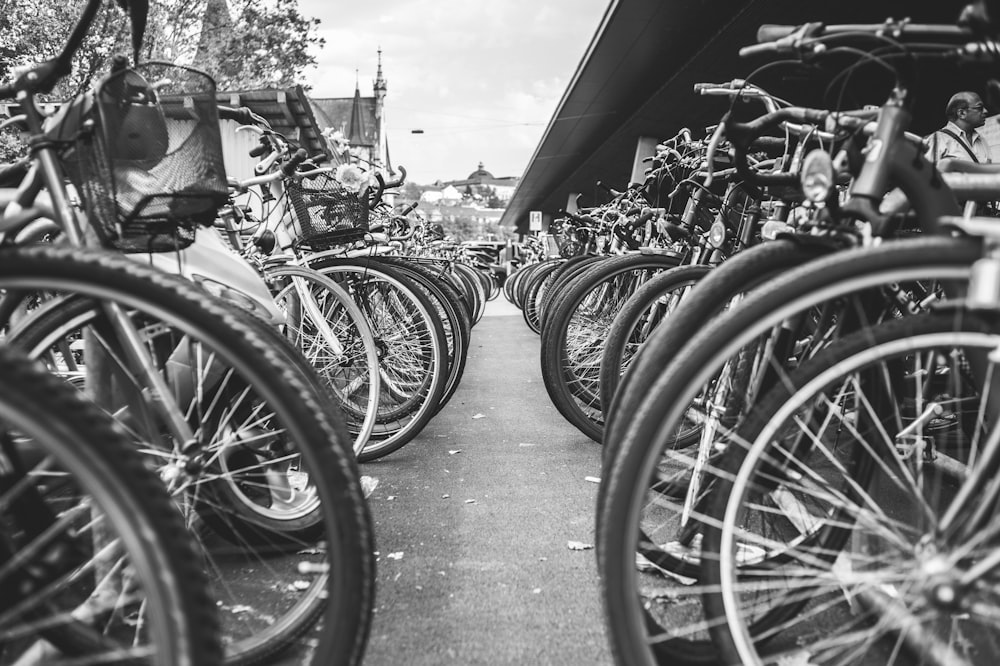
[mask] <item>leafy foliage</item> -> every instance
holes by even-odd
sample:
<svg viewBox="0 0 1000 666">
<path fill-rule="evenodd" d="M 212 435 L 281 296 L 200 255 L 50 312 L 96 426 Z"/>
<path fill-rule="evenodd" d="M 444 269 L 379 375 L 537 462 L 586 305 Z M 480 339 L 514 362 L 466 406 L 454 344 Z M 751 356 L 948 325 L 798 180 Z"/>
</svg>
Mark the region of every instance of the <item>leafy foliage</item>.
<svg viewBox="0 0 1000 666">
<path fill-rule="evenodd" d="M 194 66 L 211 74 L 221 90 L 286 87 L 296 84 L 307 67 L 317 64 L 311 50 L 322 48 L 324 40 L 316 35 L 320 20 L 301 15 L 296 0 L 212 0 L 161 0 L 151 3 L 142 56 L 146 60 L 155 59 Z M 86 0 L 3 0 L 0 15 L 0 78 L 9 78 L 16 68 L 40 62 L 54 56 L 64 44 Z M 115 3 L 107 1 L 103 6 L 74 62 L 73 73 L 52 92 L 48 99 L 63 100 L 90 86 L 109 70 L 112 57 L 120 53 L 130 53 L 129 22 Z"/>
<path fill-rule="evenodd" d="M 220 89 L 234 90 L 267 87 L 288 87 L 299 83 L 305 69 L 316 64 L 316 58 L 309 52 L 314 48 L 322 48 L 324 40 L 314 34 L 320 23 L 318 19 L 305 17 L 298 11 L 297 0 L 275 0 L 271 7 L 257 0 L 237 0 L 231 26 L 217 27 L 209 33 L 202 33 L 202 49 L 199 55 L 199 64 L 204 62 L 218 82 Z"/>
</svg>

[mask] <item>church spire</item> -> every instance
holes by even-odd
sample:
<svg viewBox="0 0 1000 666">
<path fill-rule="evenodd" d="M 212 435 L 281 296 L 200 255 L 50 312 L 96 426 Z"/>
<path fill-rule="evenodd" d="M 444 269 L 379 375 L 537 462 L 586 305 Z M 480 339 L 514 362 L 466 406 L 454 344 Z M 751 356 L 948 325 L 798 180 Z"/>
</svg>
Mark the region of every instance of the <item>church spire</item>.
<svg viewBox="0 0 1000 666">
<path fill-rule="evenodd" d="M 346 138 L 351 145 L 361 145 L 367 143 L 366 136 L 360 89 L 356 86 L 348 129 Z"/>
<path fill-rule="evenodd" d="M 384 79 L 382 69 L 382 51 L 380 46 L 377 51 L 378 56 L 377 75 L 373 85 L 375 95 L 377 99 L 384 97 L 387 91 L 387 81 Z"/>
</svg>

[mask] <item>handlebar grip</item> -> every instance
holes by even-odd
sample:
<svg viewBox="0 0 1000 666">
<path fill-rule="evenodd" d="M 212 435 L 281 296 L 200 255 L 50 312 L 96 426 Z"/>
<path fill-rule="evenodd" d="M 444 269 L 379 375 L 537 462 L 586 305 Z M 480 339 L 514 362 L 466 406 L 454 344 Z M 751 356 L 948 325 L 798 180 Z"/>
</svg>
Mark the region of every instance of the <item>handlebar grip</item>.
<svg viewBox="0 0 1000 666">
<path fill-rule="evenodd" d="M 403 184 L 405 180 L 407 174 L 406 169 L 402 166 L 398 166 L 398 171 L 400 175 L 398 179 L 384 183 L 384 189 L 393 188 Z"/>
<path fill-rule="evenodd" d="M 749 150 L 784 149 L 787 145 L 787 141 L 784 137 L 766 136 L 761 136 L 752 140 L 748 146 Z"/>
<path fill-rule="evenodd" d="M 300 148 L 292 155 L 290 159 L 281 166 L 281 171 L 284 176 L 289 177 L 294 173 L 298 166 L 308 158 L 308 154 L 304 149 Z"/>
<path fill-rule="evenodd" d="M 596 184 L 599 187 L 603 189 L 607 192 L 613 197 L 621 196 L 622 192 L 618 191 L 604 183 L 603 181 L 597 181 Z"/>
<path fill-rule="evenodd" d="M 374 176 L 377 181 L 378 185 L 376 192 L 369 196 L 368 205 L 369 210 L 372 210 L 381 202 L 383 193 L 385 189 L 385 181 L 381 173 L 375 172 Z"/>
<path fill-rule="evenodd" d="M 417 208 L 419 202 L 413 202 L 405 207 L 400 213 L 399 215 L 403 217 L 408 215 Z"/>
<path fill-rule="evenodd" d="M 799 26 L 782 25 L 774 24 L 763 24 L 758 29 L 756 38 L 758 43 L 773 42 L 788 36 L 797 30 Z"/>
<path fill-rule="evenodd" d="M 219 118 L 223 120 L 232 120 L 242 125 L 251 125 L 255 124 L 251 110 L 246 107 L 242 107 L 236 108 L 219 105 L 218 108 Z"/>
<path fill-rule="evenodd" d="M 260 144 L 249 151 L 249 156 L 253 158 L 258 158 L 270 151 L 270 146 L 268 142 L 262 138 L 259 143 Z"/>
</svg>

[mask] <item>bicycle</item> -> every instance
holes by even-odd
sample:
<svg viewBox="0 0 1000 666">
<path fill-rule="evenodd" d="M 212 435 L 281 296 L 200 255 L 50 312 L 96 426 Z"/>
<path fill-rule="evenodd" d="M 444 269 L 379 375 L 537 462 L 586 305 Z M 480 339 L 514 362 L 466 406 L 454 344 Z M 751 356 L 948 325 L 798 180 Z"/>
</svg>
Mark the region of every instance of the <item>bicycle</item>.
<svg viewBox="0 0 1000 666">
<path fill-rule="evenodd" d="M 126 213 L 152 213 L 142 226 L 129 228 L 127 216 L 101 216 L 101 205 L 118 205 L 116 197 L 94 198 L 90 185 L 114 194 L 117 183 L 99 178 L 108 171 L 75 170 L 95 177 L 94 183 L 77 182 L 92 215 L 78 218 L 62 176 L 67 151 L 86 157 L 89 141 L 101 146 L 100 120 L 80 113 L 80 104 L 66 104 L 58 115 L 45 122 L 33 98 L 65 72 L 100 3 L 90 1 L 61 54 L 0 87 L 0 97 L 18 96 L 29 133 L 48 140 L 34 142 L 20 187 L 4 193 L 8 202 L 0 226 L 4 232 L 3 323 L 32 293 L 69 294 L 64 309 L 52 304 L 23 320 L 6 337 L 29 341 L 33 355 L 50 359 L 56 372 L 79 370 L 84 385 L 105 410 L 117 415 L 167 484 L 194 535 L 213 579 L 212 594 L 230 610 L 243 607 L 244 591 L 231 583 L 244 577 L 231 559 L 237 552 L 280 581 L 289 567 L 303 559 L 305 590 L 282 598 L 277 622 L 229 612 L 224 628 L 228 661 L 260 659 L 276 653 L 322 623 L 323 629 L 315 654 L 322 661 L 358 662 L 366 644 L 372 601 L 374 550 L 369 516 L 342 422 L 329 409 L 330 397 L 304 362 L 273 327 L 212 297 L 194 284 L 109 252 L 89 247 L 96 236 L 104 243 L 142 252 L 161 243 L 171 250 L 191 241 L 194 229 L 213 220 L 222 201 L 221 171 L 215 171 L 210 190 L 192 188 L 193 197 L 158 196 L 156 189 L 138 208 L 133 199 Z M 152 101 L 172 96 L 168 83 L 154 90 L 122 63 L 93 95 L 108 95 L 114 107 L 128 112 L 136 104 L 135 128 L 161 108 Z M 191 75 L 199 84 L 190 110 L 202 123 L 182 136 L 202 137 L 211 155 L 212 137 L 201 133 L 217 125 L 213 91 L 207 95 L 203 77 Z M 33 236 L 32 221 L 55 220 L 69 246 L 19 246 L 19 236 Z M 141 131 L 129 149 L 147 161 L 155 157 L 156 142 L 145 145 Z M 124 99 L 114 96 L 124 82 L 134 87 Z M 174 80 L 189 81 L 187 69 Z M 161 211 L 176 204 L 173 217 Z"/>
</svg>

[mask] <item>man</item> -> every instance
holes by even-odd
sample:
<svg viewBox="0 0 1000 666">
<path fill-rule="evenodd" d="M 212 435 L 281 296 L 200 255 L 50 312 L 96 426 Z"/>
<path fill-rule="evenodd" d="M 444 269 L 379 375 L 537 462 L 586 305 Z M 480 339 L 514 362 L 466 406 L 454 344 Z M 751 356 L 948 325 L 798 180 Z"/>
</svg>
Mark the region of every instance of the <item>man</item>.
<svg viewBox="0 0 1000 666">
<path fill-rule="evenodd" d="M 950 167 L 947 161 L 956 160 L 984 164 L 992 162 L 992 155 L 990 147 L 985 138 L 975 130 L 984 126 L 987 116 L 986 109 L 979 95 L 973 92 L 964 91 L 953 94 L 946 107 L 947 125 L 925 138 L 927 147 L 926 158 L 943 170 L 957 170 L 958 164 Z M 900 189 L 894 189 L 886 195 L 880 205 L 880 213 L 891 215 L 904 213 L 909 210 L 909 203 Z M 979 213 L 993 215 L 993 204 L 985 204 L 980 207 Z"/>
<path fill-rule="evenodd" d="M 987 117 L 986 110 L 980 96 L 974 92 L 962 91 L 952 96 L 946 108 L 947 124 L 929 137 L 930 148 L 927 154 L 928 159 L 937 164 L 946 159 L 954 159 L 977 162 L 983 164 L 992 162 L 991 150 L 985 138 L 976 130 L 984 125 Z"/>
</svg>

